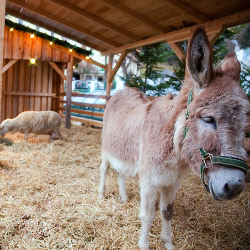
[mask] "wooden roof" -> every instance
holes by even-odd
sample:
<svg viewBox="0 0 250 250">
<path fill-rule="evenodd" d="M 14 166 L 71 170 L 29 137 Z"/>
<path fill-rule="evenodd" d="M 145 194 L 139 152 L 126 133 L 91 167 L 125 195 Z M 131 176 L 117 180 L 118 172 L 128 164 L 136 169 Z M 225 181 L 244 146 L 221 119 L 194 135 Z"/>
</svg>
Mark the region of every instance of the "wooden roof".
<svg viewBox="0 0 250 250">
<path fill-rule="evenodd" d="M 145 45 L 163 41 L 172 42 L 176 42 L 188 39 L 195 26 L 203 24 L 206 28 L 208 34 L 214 34 L 219 32 L 222 28 L 249 22 L 250 20 L 250 1 L 244 0 L 136 0 L 31 0 L 7 0 L 6 13 L 38 25 L 81 43 L 92 48 L 103 52 L 103 54 L 116 53 L 120 52 L 125 49 L 131 49 Z"/>
</svg>

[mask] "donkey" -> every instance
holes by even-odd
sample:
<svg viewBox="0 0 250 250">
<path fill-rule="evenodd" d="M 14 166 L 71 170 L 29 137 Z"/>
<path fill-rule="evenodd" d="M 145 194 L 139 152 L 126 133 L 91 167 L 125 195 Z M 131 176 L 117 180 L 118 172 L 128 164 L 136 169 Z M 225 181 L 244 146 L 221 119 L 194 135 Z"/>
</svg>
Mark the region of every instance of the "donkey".
<svg viewBox="0 0 250 250">
<path fill-rule="evenodd" d="M 250 105 L 246 95 L 238 84 L 241 68 L 234 53 L 228 54 L 221 65 L 213 69 L 212 64 L 212 49 L 203 28 L 198 28 L 194 33 L 189 45 L 187 53 L 187 69 L 189 73 L 184 82 L 181 90 L 177 96 L 170 95 L 158 97 L 150 101 L 145 94 L 133 88 L 126 88 L 118 92 L 112 97 L 107 105 L 104 115 L 102 138 L 102 162 L 100 167 L 101 177 L 99 192 L 100 199 L 104 197 L 105 181 L 107 170 L 110 164 L 119 174 L 119 188 L 120 200 L 126 204 L 127 199 L 125 187 L 125 178 L 139 176 L 141 202 L 140 204 L 141 234 L 138 245 L 142 250 L 149 247 L 149 233 L 154 217 L 157 191 L 160 190 L 160 210 L 162 222 L 162 228 L 161 237 L 168 249 L 173 249 L 171 234 L 171 221 L 175 196 L 182 180 L 190 167 L 196 175 L 201 171 L 202 180 L 206 189 L 210 192 L 213 198 L 220 201 L 232 199 L 241 193 L 245 184 L 245 173 L 247 166 L 245 162 L 246 152 L 243 146 L 246 126 L 250 121 Z"/>
</svg>

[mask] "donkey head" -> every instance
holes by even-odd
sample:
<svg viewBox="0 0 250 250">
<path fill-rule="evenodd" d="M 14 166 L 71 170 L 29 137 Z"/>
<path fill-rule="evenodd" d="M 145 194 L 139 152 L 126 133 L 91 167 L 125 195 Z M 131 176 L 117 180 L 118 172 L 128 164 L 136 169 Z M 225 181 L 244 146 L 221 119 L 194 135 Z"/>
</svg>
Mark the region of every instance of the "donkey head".
<svg viewBox="0 0 250 250">
<path fill-rule="evenodd" d="M 204 29 L 200 28 L 196 31 L 189 45 L 187 57 L 187 65 L 190 78 L 186 80 L 185 88 L 193 89 L 193 100 L 189 106 L 189 119 L 186 120 L 185 124 L 189 129 L 183 143 L 183 151 L 185 156 L 190 162 L 195 172 L 199 171 L 200 165 L 202 161 L 202 156 L 199 151 L 199 148 L 203 148 L 214 156 L 227 156 L 227 159 L 234 158 L 245 161 L 247 155 L 243 146 L 246 128 L 250 120 L 250 105 L 246 95 L 241 88 L 239 84 L 239 80 L 241 67 L 236 57 L 235 53 L 231 53 L 226 56 L 222 64 L 213 69 L 212 63 L 212 49 L 209 43 Z M 244 189 L 245 179 L 245 172 L 236 167 L 223 166 L 220 164 L 213 164 L 208 160 L 206 163 L 208 167 L 204 173 L 205 182 L 208 183 L 209 190 L 213 197 L 218 200 L 225 200 L 234 198 Z"/>
</svg>

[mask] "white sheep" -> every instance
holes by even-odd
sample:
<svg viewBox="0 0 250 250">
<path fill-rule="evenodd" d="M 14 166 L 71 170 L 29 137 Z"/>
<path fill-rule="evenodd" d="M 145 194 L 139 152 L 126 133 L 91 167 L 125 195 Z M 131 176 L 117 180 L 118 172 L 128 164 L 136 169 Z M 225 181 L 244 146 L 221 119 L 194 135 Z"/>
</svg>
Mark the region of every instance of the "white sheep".
<svg viewBox="0 0 250 250">
<path fill-rule="evenodd" d="M 0 130 L 3 137 L 8 132 L 18 132 L 25 133 L 25 139 L 27 140 L 28 138 L 28 134 L 30 133 L 41 134 L 49 134 L 51 139 L 58 139 L 56 138 L 62 139 L 60 131 L 61 125 L 61 118 L 59 114 L 53 111 L 27 111 L 21 113 L 15 118 L 11 119 L 7 119 L 2 122 L 0 126 Z"/>
</svg>

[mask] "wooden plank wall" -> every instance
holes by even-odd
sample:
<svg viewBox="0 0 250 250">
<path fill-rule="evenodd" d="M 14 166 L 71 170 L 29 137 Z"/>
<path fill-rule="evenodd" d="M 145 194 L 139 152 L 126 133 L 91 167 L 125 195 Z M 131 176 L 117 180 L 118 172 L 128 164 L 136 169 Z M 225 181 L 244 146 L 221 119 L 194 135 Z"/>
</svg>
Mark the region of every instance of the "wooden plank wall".
<svg viewBox="0 0 250 250">
<path fill-rule="evenodd" d="M 9 27 L 5 26 L 4 43 L 4 57 L 3 66 L 4 66 L 13 59 L 19 59 L 16 63 L 7 70 L 3 75 L 2 109 L 1 120 L 15 117 L 20 113 L 24 111 L 38 111 L 53 110 L 59 113 L 59 102 L 60 94 L 64 89 L 64 84 L 62 78 L 53 69 L 48 62 L 50 61 L 57 62 L 57 65 L 62 71 L 69 59 L 69 55 L 66 53 L 51 47 L 48 41 L 37 37 L 31 38 L 31 34 L 15 30 L 11 31 Z M 30 64 L 30 58 L 36 58 L 37 61 L 35 65 Z"/>
<path fill-rule="evenodd" d="M 20 113 L 24 111 L 38 111 L 53 110 L 59 113 L 59 103 L 60 87 L 63 83 L 61 78 L 53 69 L 48 62 L 44 61 L 38 60 L 36 65 L 31 65 L 28 60 L 19 60 L 3 74 L 3 91 L 2 114 L 2 120 L 9 118 L 14 118 Z M 11 60 L 8 59 L 4 59 L 4 66 Z M 64 64 L 60 63 L 59 67 L 62 68 Z"/>
<path fill-rule="evenodd" d="M 66 53 L 56 49 L 52 48 L 47 40 L 37 37 L 31 38 L 31 34 L 21 31 L 13 30 L 11 32 L 9 27 L 5 26 L 4 43 L 4 59 L 21 59 L 28 60 L 31 58 L 35 58 L 44 61 L 65 62 L 69 62 L 70 55 Z"/>
</svg>

